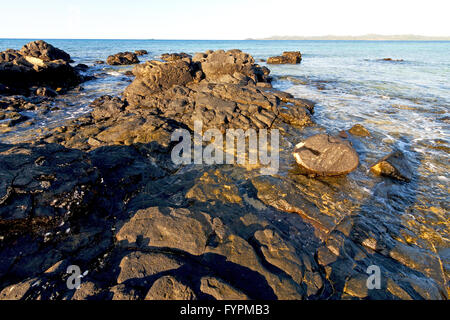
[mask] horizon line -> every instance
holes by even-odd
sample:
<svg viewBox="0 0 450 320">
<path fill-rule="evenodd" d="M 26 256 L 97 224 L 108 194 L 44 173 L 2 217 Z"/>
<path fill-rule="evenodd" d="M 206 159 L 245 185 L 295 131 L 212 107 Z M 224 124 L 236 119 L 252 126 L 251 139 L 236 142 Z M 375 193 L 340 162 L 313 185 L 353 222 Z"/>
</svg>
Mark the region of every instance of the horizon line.
<svg viewBox="0 0 450 320">
<path fill-rule="evenodd" d="M 0 37 L 0 40 L 118 40 L 141 41 L 450 41 L 450 36 L 446 37 L 441 37 L 423 36 L 425 39 L 344 39 L 346 36 L 338 36 L 339 38 L 334 39 L 330 37 L 330 39 L 319 39 L 326 36 L 300 37 L 290 36 L 279 36 L 279 40 L 277 35 L 273 37 L 261 38 L 228 39 L 197 39 L 191 38 L 187 39 L 177 38 L 71 38 L 49 37 Z M 350 38 L 357 38 L 357 36 L 348 36 Z"/>
</svg>

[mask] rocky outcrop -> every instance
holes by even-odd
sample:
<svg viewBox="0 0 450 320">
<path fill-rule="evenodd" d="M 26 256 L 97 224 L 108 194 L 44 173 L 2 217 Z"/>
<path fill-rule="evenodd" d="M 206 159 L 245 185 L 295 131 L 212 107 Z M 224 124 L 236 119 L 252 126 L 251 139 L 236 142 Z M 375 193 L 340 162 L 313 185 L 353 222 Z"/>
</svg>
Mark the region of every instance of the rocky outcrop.
<svg viewBox="0 0 450 320">
<path fill-rule="evenodd" d="M 268 87 L 268 79 L 257 77 L 259 71 L 266 72 L 241 51 L 201 53 L 196 60 L 185 56 L 168 62 L 154 61 L 134 67 L 136 78 L 127 89 L 123 98 L 104 96 L 92 101 L 92 113 L 69 121 L 47 134 L 31 136 L 32 144 L 0 145 L 0 299 L 58 300 L 105 299 L 137 300 L 154 299 L 447 299 L 448 285 L 445 238 L 409 214 L 400 214 L 394 207 L 404 206 L 409 211 L 416 204 L 405 203 L 393 189 L 406 186 L 366 177 L 364 189 L 351 177 L 322 177 L 348 171 L 358 164 L 353 148 L 344 140 L 324 135 L 309 137 L 295 150 L 306 168 L 298 169 L 291 154 L 297 139 L 318 128 L 303 129 L 310 122 L 313 104 Z M 244 166 L 222 165 L 175 165 L 171 158 L 171 134 L 178 128 L 191 130 L 196 119 L 202 120 L 205 128 L 280 129 L 281 172 L 277 175 L 261 175 L 259 171 Z M 0 118 L 20 121 L 21 111 L 45 109 L 48 97 L 0 97 Z M 382 289 L 370 290 L 366 286 L 368 266 L 381 266 Z M 66 286 L 70 275 L 65 272 L 70 265 L 80 266 L 81 286 L 77 291 Z M 356 128 L 346 135 L 358 151 L 373 139 L 353 139 L 363 128 Z M 382 192 L 397 196 L 384 198 L 393 210 L 373 211 L 370 197 L 378 206 Z M 428 213 L 446 214 L 430 207 Z M 441 230 L 447 226 L 441 217 L 439 221 Z M 354 174 L 363 175 L 363 169 Z"/>
<path fill-rule="evenodd" d="M 192 56 L 186 53 L 182 52 L 180 53 L 165 53 L 161 55 L 161 59 L 165 61 L 173 61 L 182 59 L 187 58 L 192 58 Z"/>
<path fill-rule="evenodd" d="M 281 123 L 287 123 L 298 126 L 304 126 L 311 122 L 310 117 L 313 105 L 305 100 L 295 99 L 292 95 L 274 90 L 270 90 L 263 88 L 269 86 L 268 71 L 255 64 L 252 57 L 238 50 L 220 51 L 196 54 L 193 59 L 185 58 L 167 62 L 152 61 L 136 66 L 133 71 L 136 77 L 134 81 L 124 90 L 124 98 L 129 104 L 131 108 L 142 108 L 151 109 L 160 116 L 178 121 L 193 129 L 194 120 L 202 120 L 205 129 L 214 127 L 223 130 L 227 128 L 253 128 L 258 129 L 274 127 Z"/>
<path fill-rule="evenodd" d="M 34 57 L 42 60 L 47 62 L 57 60 L 62 60 L 68 62 L 72 62 L 69 54 L 64 51 L 53 46 L 42 40 L 34 41 L 27 44 L 23 46 L 21 50 L 19 51 L 21 55 L 26 56 Z"/>
<path fill-rule="evenodd" d="M 18 93 L 27 95 L 31 93 L 29 88 L 34 87 L 47 86 L 53 89 L 59 88 L 66 89 L 75 86 L 84 80 L 73 67 L 69 63 L 70 59 L 70 55 L 59 49 L 55 48 L 43 41 L 35 41 L 26 45 L 19 51 L 9 49 L 0 53 L 0 82 L 5 86 L 8 94 L 13 94 Z"/>
<path fill-rule="evenodd" d="M 306 173 L 315 175 L 332 176 L 346 174 L 356 169 L 359 162 L 359 157 L 355 150 L 351 147 L 349 143 L 341 139 L 324 134 L 320 134 L 311 137 L 296 145 L 294 152 L 294 157 L 297 163 Z"/>
<path fill-rule="evenodd" d="M 119 52 L 119 53 L 112 55 L 108 56 L 106 62 L 107 64 L 112 65 L 126 65 L 137 64 L 140 62 L 138 58 L 136 53 L 128 52 Z"/>
<path fill-rule="evenodd" d="M 197 53 L 192 60 L 201 65 L 201 69 L 205 77 L 206 81 L 214 83 L 239 83 L 244 84 L 251 83 L 255 84 L 260 83 L 269 83 L 270 79 L 268 75 L 270 71 L 262 68 L 256 64 L 252 56 L 239 50 L 238 49 L 226 51 L 222 50 L 212 51 L 208 51 L 204 53 Z"/>
<path fill-rule="evenodd" d="M 413 174 L 411 169 L 405 156 L 401 151 L 398 150 L 391 153 L 379 160 L 376 164 L 371 167 L 371 171 L 376 174 L 379 175 L 393 178 L 398 180 L 407 182 L 411 181 Z"/>
<path fill-rule="evenodd" d="M 298 51 L 291 51 L 289 52 L 282 52 L 284 53 L 280 56 L 270 57 L 267 59 L 267 64 L 298 64 L 301 62 L 302 58 L 301 53 Z"/>
<path fill-rule="evenodd" d="M 156 93 L 162 92 L 176 85 L 180 85 L 182 86 L 194 80 L 195 74 L 195 70 L 189 61 L 178 60 L 166 63 L 157 61 L 152 61 L 146 62 L 137 66 L 132 70 L 136 78 L 130 86 L 125 90 L 124 95 L 130 101 L 135 102 L 132 97 L 137 96 L 144 98 L 151 96 Z M 196 77 L 199 78 L 200 74 Z"/>
<path fill-rule="evenodd" d="M 143 50 L 136 50 L 134 53 L 138 56 L 142 56 L 148 54 L 148 51 L 146 50 L 141 49 Z"/>
</svg>

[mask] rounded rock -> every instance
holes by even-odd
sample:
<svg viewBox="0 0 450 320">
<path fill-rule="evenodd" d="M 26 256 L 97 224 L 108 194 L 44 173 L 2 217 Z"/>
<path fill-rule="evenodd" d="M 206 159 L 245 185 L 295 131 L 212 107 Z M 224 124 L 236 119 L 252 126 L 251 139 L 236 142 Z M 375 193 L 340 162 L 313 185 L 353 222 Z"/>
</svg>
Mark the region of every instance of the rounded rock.
<svg viewBox="0 0 450 320">
<path fill-rule="evenodd" d="M 336 137 L 331 136 L 327 134 L 319 134 L 308 138 L 303 142 L 297 144 L 293 154 L 298 164 L 306 173 L 323 176 L 334 176 L 346 174 L 356 169 L 359 163 L 359 159 L 358 155 L 348 142 Z"/>
</svg>

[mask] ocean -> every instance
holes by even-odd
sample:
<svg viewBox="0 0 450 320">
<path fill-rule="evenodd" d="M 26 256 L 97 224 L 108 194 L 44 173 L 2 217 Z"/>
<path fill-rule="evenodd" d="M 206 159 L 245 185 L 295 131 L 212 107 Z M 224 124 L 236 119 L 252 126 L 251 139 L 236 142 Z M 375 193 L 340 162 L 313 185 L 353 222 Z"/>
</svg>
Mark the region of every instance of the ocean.
<svg viewBox="0 0 450 320">
<path fill-rule="evenodd" d="M 139 58 L 143 61 L 157 58 L 164 52 L 185 52 L 191 54 L 212 49 L 240 49 L 251 54 L 260 65 L 267 65 L 258 61 L 287 51 L 301 51 L 303 60 L 299 65 L 268 65 L 274 79 L 273 87 L 288 92 L 299 98 L 305 98 L 317 102 L 313 119 L 317 125 L 304 130 L 305 135 L 325 131 L 334 134 L 360 123 L 372 133 L 365 143 L 355 146 L 361 158 L 361 168 L 350 177 L 359 189 L 357 197 L 365 201 L 365 209 L 375 214 L 386 211 L 404 216 L 404 226 L 416 233 L 439 238 L 442 248 L 448 248 L 449 210 L 450 92 L 450 42 L 386 41 L 262 41 L 255 40 L 229 41 L 163 40 L 57 40 L 45 40 L 71 54 L 74 64 L 81 63 L 91 66 L 87 73 L 97 78 L 82 85 L 84 91 L 68 93 L 54 100 L 59 109 L 45 114 L 27 114 L 35 119 L 35 125 L 47 129 L 61 124 L 66 120 L 89 112 L 89 102 L 104 94 L 119 95 L 131 81 L 124 73 L 134 67 L 123 66 L 94 65 L 95 60 L 106 60 L 107 56 L 122 51 L 147 50 L 149 54 Z M 395 149 L 399 149 L 405 153 L 415 173 L 413 181 L 388 188 L 381 187 L 390 183 L 373 180 L 368 173 L 371 163 Z M 0 39 L 0 50 L 11 48 L 19 49 L 33 39 Z M 20 141 L 20 137 L 29 127 L 5 134 L 0 137 L 0 142 Z M 348 198 L 355 188 L 348 186 Z M 391 58 L 398 61 L 385 61 L 384 58 Z"/>
</svg>

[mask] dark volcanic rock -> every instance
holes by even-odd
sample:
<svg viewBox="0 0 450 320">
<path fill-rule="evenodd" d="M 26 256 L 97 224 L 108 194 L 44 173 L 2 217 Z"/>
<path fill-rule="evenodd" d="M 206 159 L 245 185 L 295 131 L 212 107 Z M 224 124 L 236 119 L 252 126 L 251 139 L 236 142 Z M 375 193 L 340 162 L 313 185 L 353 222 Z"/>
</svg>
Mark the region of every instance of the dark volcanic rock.
<svg viewBox="0 0 450 320">
<path fill-rule="evenodd" d="M 266 60 L 268 64 L 298 64 L 300 63 L 302 59 L 301 54 L 299 51 L 294 51 L 290 52 L 283 52 L 282 56 L 270 57 Z"/>
<path fill-rule="evenodd" d="M 81 71 L 87 71 L 89 68 L 90 67 L 85 64 L 77 64 L 75 67 L 76 70 Z"/>
<path fill-rule="evenodd" d="M 53 144 L 38 146 L 31 146 L 26 144 L 10 145 L 0 144 L 0 151 L 0 234 L 6 238 L 31 230 L 48 230 L 49 227 L 57 225 L 74 214 L 83 214 L 93 200 L 95 186 L 99 177 L 98 171 L 93 167 L 83 153 L 77 150 L 69 150 L 59 145 Z"/>
<path fill-rule="evenodd" d="M 131 96 L 139 96 L 144 98 L 155 93 L 168 89 L 175 85 L 184 85 L 194 80 L 194 71 L 191 66 L 190 63 L 182 60 L 178 60 L 166 63 L 156 61 L 149 61 L 134 67 L 133 72 L 136 78 L 124 92 L 124 96 L 132 100 Z"/>
<path fill-rule="evenodd" d="M 165 53 L 161 55 L 161 59 L 165 61 L 172 61 L 179 60 L 185 58 L 192 58 L 191 55 L 190 55 L 186 53 L 183 52 L 179 53 Z"/>
<path fill-rule="evenodd" d="M 120 229 L 116 236 L 117 241 L 123 241 L 128 246 L 139 246 L 139 237 L 143 238 L 145 244 L 140 247 L 169 247 L 178 249 L 196 255 L 202 254 L 205 250 L 209 234 L 213 231 L 205 216 L 201 214 L 194 213 L 184 208 L 177 209 L 152 207 L 147 209 L 138 211 L 130 221 L 126 222 Z"/>
<path fill-rule="evenodd" d="M 119 52 L 119 53 L 109 56 L 108 57 L 106 61 L 108 65 L 126 65 L 137 64 L 139 63 L 139 59 L 138 59 L 136 54 L 131 52 Z"/>
<path fill-rule="evenodd" d="M 356 169 L 359 162 L 359 158 L 356 152 L 349 144 L 349 143 L 338 138 L 330 136 L 326 134 L 318 134 L 307 139 L 303 142 L 296 145 L 296 149 L 294 151 L 294 157 L 301 168 L 305 170 L 305 173 L 327 176 L 332 176 L 346 174 Z"/>
<path fill-rule="evenodd" d="M 41 59 L 41 60 L 46 61 L 63 60 L 67 62 L 71 62 L 71 58 L 69 54 L 60 49 L 54 47 L 43 40 L 35 41 L 25 44 L 19 52 L 24 56 L 29 56 Z"/>
<path fill-rule="evenodd" d="M 267 69 L 262 69 L 259 65 L 255 64 L 254 58 L 252 56 L 237 49 L 229 50 L 230 51 L 219 50 L 211 52 L 199 53 L 195 54 L 192 60 L 201 64 L 201 68 L 204 74 L 206 81 L 214 83 L 234 83 L 238 84 L 259 83 L 269 83 L 268 73 L 271 72 Z"/>
<path fill-rule="evenodd" d="M 104 96 L 92 101 L 92 113 L 69 121 L 44 136 L 32 137 L 36 144 L 0 145 L 0 299 L 54 300 L 109 299 L 442 299 L 448 299 L 447 263 L 443 247 L 449 246 L 443 236 L 416 220 L 413 225 L 407 216 L 394 209 L 379 213 L 372 210 L 368 193 L 350 179 L 327 177 L 313 178 L 291 169 L 288 152 L 292 145 L 287 143 L 303 131 L 292 127 L 310 124 L 314 104 L 268 87 L 268 70 L 253 63 L 251 57 L 239 51 L 199 53 L 194 62 L 189 56 L 167 62 L 150 62 L 134 67 L 136 78 L 126 90 L 123 98 Z M 176 128 L 193 129 L 193 120 L 202 120 L 205 128 L 280 129 L 283 172 L 279 175 L 262 175 L 252 168 L 231 165 L 177 166 L 171 160 L 172 142 L 170 138 Z M 309 166 L 322 174 L 336 174 L 356 167 L 359 159 L 347 142 L 325 135 L 310 137 L 296 151 Z M 0 121 L 10 117 L 19 119 L 22 110 L 39 110 L 51 98 L 0 97 Z M 367 290 L 367 266 L 380 265 L 382 277 L 381 290 Z M 67 289 L 68 265 L 78 265 L 83 273 L 79 290 Z M 43 143 L 55 140 L 66 147 Z M 407 186 L 383 183 L 385 188 Z"/>
<path fill-rule="evenodd" d="M 111 117 L 118 116 L 120 112 L 124 110 L 126 103 L 118 98 L 116 97 L 112 97 L 107 95 L 96 99 L 89 106 L 94 109 L 91 114 L 94 120 L 106 119 Z"/>
<path fill-rule="evenodd" d="M 310 115 L 314 105 L 304 100 L 294 98 L 290 94 L 264 88 L 267 83 L 269 70 L 254 64 L 253 58 L 239 50 L 226 51 L 220 50 L 215 52 L 197 53 L 193 59 L 185 58 L 167 62 L 150 61 L 135 67 L 133 71 L 136 76 L 135 80 L 124 90 L 124 98 L 130 105 L 129 109 L 137 110 L 141 113 L 150 111 L 141 110 L 143 106 L 162 117 L 172 119 L 182 123 L 192 129 L 195 120 L 202 120 L 205 129 L 214 127 L 223 130 L 227 128 L 243 128 L 267 129 L 282 123 L 287 123 L 297 126 L 303 126 L 311 122 Z"/>
<path fill-rule="evenodd" d="M 147 50 L 136 50 L 135 53 L 137 56 L 142 56 L 148 54 Z"/>
<path fill-rule="evenodd" d="M 29 94 L 29 88 L 35 86 L 48 86 L 54 89 L 59 88 L 67 88 L 75 86 L 80 83 L 83 79 L 74 68 L 69 65 L 70 56 L 61 50 L 57 49 L 42 41 L 30 43 L 19 51 L 9 49 L 0 53 L 0 82 L 7 87 L 9 94 L 14 93 Z"/>
<path fill-rule="evenodd" d="M 409 182 L 412 178 L 412 171 L 405 156 L 401 151 L 397 150 L 386 156 L 380 160 L 373 166 L 371 167 L 371 171 L 376 174 L 393 178 L 399 180 Z"/>
<path fill-rule="evenodd" d="M 50 97 L 54 97 L 58 95 L 58 93 L 50 88 L 45 87 L 41 87 L 37 89 L 36 89 L 35 93 L 37 96 Z"/>
</svg>

